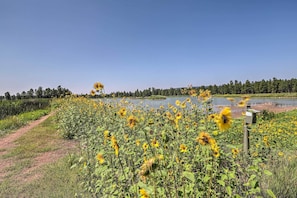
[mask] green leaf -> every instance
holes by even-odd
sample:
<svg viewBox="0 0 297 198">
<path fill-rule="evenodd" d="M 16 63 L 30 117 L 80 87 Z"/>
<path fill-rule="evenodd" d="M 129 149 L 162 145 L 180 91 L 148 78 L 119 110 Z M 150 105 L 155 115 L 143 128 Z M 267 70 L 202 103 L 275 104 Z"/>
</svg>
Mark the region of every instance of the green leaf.
<svg viewBox="0 0 297 198">
<path fill-rule="evenodd" d="M 264 170 L 264 174 L 265 174 L 269 176 L 273 175 L 272 174 L 270 171 L 266 170 Z"/>
<path fill-rule="evenodd" d="M 227 185 L 226 190 L 229 196 L 233 195 L 232 194 L 232 190 L 230 186 L 228 186 Z"/>
<path fill-rule="evenodd" d="M 267 194 L 271 196 L 269 197 L 276 198 L 275 194 L 269 189 L 268 188 L 266 192 L 269 193 Z"/>
<path fill-rule="evenodd" d="M 217 181 L 221 186 L 225 186 L 225 182 L 223 180 L 219 180 Z"/>
<path fill-rule="evenodd" d="M 193 173 L 192 172 L 184 171 L 183 174 L 183 176 L 190 180 L 190 181 L 195 182 L 195 177 Z"/>
<path fill-rule="evenodd" d="M 227 179 L 228 179 L 228 178 L 226 174 L 222 174 L 221 177 L 222 182 L 223 181 Z"/>
<path fill-rule="evenodd" d="M 256 178 L 256 175 L 254 174 L 250 176 L 249 181 L 250 181 Z"/>
<path fill-rule="evenodd" d="M 210 177 L 207 175 L 203 178 L 203 182 L 205 182 L 205 183 L 209 181 Z"/>
</svg>

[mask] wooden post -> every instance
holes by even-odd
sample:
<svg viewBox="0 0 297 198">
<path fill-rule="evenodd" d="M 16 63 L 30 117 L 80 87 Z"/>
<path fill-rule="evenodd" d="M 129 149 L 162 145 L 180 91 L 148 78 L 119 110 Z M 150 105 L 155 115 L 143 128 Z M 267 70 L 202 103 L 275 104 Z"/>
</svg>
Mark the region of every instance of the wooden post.
<svg viewBox="0 0 297 198">
<path fill-rule="evenodd" d="M 244 121 L 244 128 L 243 143 L 243 150 L 246 155 L 250 154 L 249 153 L 249 146 L 250 148 L 249 141 L 249 129 L 248 124 L 249 124 L 248 122 L 250 121 L 247 121 L 247 115 L 248 117 L 247 112 L 250 108 L 251 109 L 250 103 L 249 105 L 248 103 L 245 109 L 246 117 Z"/>
<path fill-rule="evenodd" d="M 244 125 L 244 129 L 243 144 L 243 149 L 244 153 L 248 155 L 249 153 L 249 130 L 246 122 Z"/>
</svg>

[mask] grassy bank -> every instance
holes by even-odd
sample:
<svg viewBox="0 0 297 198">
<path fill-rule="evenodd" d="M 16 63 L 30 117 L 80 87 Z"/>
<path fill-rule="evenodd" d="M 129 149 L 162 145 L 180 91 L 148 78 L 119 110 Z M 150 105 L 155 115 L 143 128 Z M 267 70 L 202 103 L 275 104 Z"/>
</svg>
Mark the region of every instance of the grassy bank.
<svg viewBox="0 0 297 198">
<path fill-rule="evenodd" d="M 38 109 L 40 110 L 36 110 L 19 114 L 14 116 L 10 116 L 0 120 L 0 137 L 8 133 L 13 130 L 15 130 L 25 125 L 29 122 L 37 119 L 49 113 L 50 111 L 50 109 Z"/>
<path fill-rule="evenodd" d="M 251 98 L 256 97 L 254 98 L 259 97 L 263 97 L 280 98 L 297 98 L 297 93 L 265 93 L 261 94 L 248 94 Z M 248 95 L 246 94 L 217 94 L 213 96 L 218 97 L 241 97 L 245 95 Z"/>
</svg>

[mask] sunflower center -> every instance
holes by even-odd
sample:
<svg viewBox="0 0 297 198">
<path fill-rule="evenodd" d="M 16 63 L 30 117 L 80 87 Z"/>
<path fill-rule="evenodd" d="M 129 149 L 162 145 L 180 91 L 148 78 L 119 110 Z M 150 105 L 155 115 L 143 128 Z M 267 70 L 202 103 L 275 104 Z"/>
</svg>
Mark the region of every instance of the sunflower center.
<svg viewBox="0 0 297 198">
<path fill-rule="evenodd" d="M 223 115 L 222 118 L 224 124 L 228 123 L 228 119 L 227 116 Z"/>
</svg>

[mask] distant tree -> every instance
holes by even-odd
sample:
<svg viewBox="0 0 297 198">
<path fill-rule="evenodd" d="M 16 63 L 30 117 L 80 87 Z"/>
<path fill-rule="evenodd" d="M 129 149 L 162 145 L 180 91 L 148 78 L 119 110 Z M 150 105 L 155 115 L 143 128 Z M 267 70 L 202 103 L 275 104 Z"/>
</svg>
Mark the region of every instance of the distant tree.
<svg viewBox="0 0 297 198">
<path fill-rule="evenodd" d="M 19 93 L 17 93 L 16 96 L 17 99 L 21 99 L 21 94 Z"/>
<path fill-rule="evenodd" d="M 5 92 L 5 94 L 4 95 L 6 100 L 11 100 L 11 96 L 9 92 Z"/>
<path fill-rule="evenodd" d="M 34 98 L 34 90 L 32 88 L 28 91 L 27 92 L 27 97 L 30 98 Z"/>
<path fill-rule="evenodd" d="M 37 90 L 35 90 L 35 94 L 37 98 L 42 98 L 43 96 L 43 90 L 41 86 L 40 87 L 39 86 Z"/>
</svg>

